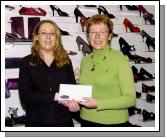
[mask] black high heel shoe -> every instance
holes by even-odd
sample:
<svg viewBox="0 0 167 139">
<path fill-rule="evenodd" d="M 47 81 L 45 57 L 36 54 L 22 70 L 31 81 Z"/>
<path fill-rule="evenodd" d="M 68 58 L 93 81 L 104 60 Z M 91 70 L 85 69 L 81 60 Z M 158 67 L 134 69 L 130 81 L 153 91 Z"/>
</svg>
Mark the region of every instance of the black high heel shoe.
<svg viewBox="0 0 167 139">
<path fill-rule="evenodd" d="M 138 70 L 134 65 L 130 68 L 132 68 L 134 79 L 135 82 L 143 80 L 147 80 L 148 79 L 144 76 L 138 73 Z M 141 94 L 140 95 L 141 97 Z"/>
<path fill-rule="evenodd" d="M 152 37 L 147 33 L 143 30 L 141 31 L 141 35 L 143 39 L 144 42 L 144 37 L 146 37 L 146 44 L 148 48 L 149 52 L 150 50 L 150 45 L 155 51 L 155 38 Z"/>
<path fill-rule="evenodd" d="M 137 57 L 141 59 L 141 61 L 145 62 L 146 63 L 153 63 L 153 59 L 152 59 L 149 57 L 146 58 L 138 55 L 136 55 Z M 140 61 L 136 61 L 136 63 L 140 63 Z"/>
<path fill-rule="evenodd" d="M 155 114 L 153 112 L 149 112 L 144 109 L 142 111 L 143 121 L 154 120 L 155 120 Z"/>
<path fill-rule="evenodd" d="M 125 5 L 125 7 L 129 10 L 138 10 L 138 7 L 135 5 Z M 120 5 L 120 10 L 122 10 L 122 5 Z"/>
<path fill-rule="evenodd" d="M 86 53 L 89 54 L 92 52 L 92 47 L 85 42 L 80 36 L 77 36 L 76 40 L 78 47 L 79 51 L 81 51 L 81 49 L 82 49 L 82 52 L 85 57 Z M 81 48 L 81 44 L 82 46 L 82 48 Z"/>
<path fill-rule="evenodd" d="M 129 45 L 122 37 L 119 39 L 120 49 L 123 53 L 123 54 L 128 56 L 128 58 L 132 60 L 136 63 L 140 63 L 142 61 L 146 63 L 151 63 L 154 61 L 152 59 L 148 57 L 148 58 L 143 57 L 135 54 L 136 55 L 132 55 L 130 52 L 131 50 L 135 50 L 136 49 L 132 47 L 134 46 L 129 46 Z"/>
<path fill-rule="evenodd" d="M 68 16 L 66 17 L 70 16 L 65 12 L 62 11 L 57 7 L 53 5 L 50 5 L 51 10 L 52 8 L 53 15 L 54 17 L 54 11 L 58 11 L 57 12 L 59 16 Z"/>
<path fill-rule="evenodd" d="M 143 13 L 143 17 L 145 21 L 145 25 L 147 22 L 148 21 L 149 21 L 151 25 L 155 25 L 155 21 L 151 15 L 147 13 L 145 13 L 144 15 Z"/>
<path fill-rule="evenodd" d="M 136 98 L 140 98 L 141 97 L 141 93 L 140 92 L 136 92 Z"/>
<path fill-rule="evenodd" d="M 108 11 L 106 10 L 107 9 L 102 6 L 99 6 L 98 9 L 99 14 L 101 14 L 102 13 L 110 18 L 114 18 L 116 17 L 112 14 L 108 13 Z"/>
<path fill-rule="evenodd" d="M 130 107 L 129 109 L 128 107 L 128 111 L 130 116 L 136 114 L 141 114 L 142 110 L 139 108 L 134 107 Z"/>
<path fill-rule="evenodd" d="M 135 83 L 136 82 L 139 81 L 143 81 L 155 79 L 151 77 L 146 75 L 147 74 L 141 73 L 143 72 L 138 72 L 138 70 L 134 65 L 131 67 L 133 72 L 134 78 Z"/>
<path fill-rule="evenodd" d="M 59 28 L 61 33 L 61 35 L 71 35 L 66 31 L 64 31 Z"/>
<path fill-rule="evenodd" d="M 75 8 L 74 10 L 74 14 L 76 19 L 76 23 L 78 23 L 78 17 L 84 17 L 85 19 L 89 19 L 85 16 L 84 16 L 78 8 Z"/>
<path fill-rule="evenodd" d="M 151 37 L 148 33 L 143 30 L 140 32 L 144 42 L 144 37 L 149 38 L 153 41 L 155 41 L 155 38 Z"/>
<path fill-rule="evenodd" d="M 149 86 L 143 83 L 142 84 L 142 91 L 143 93 L 154 92 L 155 90 L 155 86 Z"/>
<path fill-rule="evenodd" d="M 146 40 L 146 44 L 148 48 L 149 52 L 150 50 L 150 45 L 154 50 L 155 52 L 155 45 L 154 41 L 150 38 L 147 38 Z"/>
<path fill-rule="evenodd" d="M 129 45 L 121 36 L 119 40 L 119 42 L 121 50 L 123 47 L 121 46 L 126 46 L 129 50 L 130 51 L 135 51 L 135 49 L 134 45 Z"/>
<path fill-rule="evenodd" d="M 121 51 L 122 51 L 124 55 L 128 56 L 129 59 L 137 63 L 139 63 L 141 61 L 141 57 L 136 56 L 138 55 L 133 55 L 130 53 L 129 46 L 128 48 L 125 44 L 121 49 Z"/>
<path fill-rule="evenodd" d="M 118 37 L 118 34 L 112 32 L 112 37 Z"/>
<path fill-rule="evenodd" d="M 125 5 L 128 10 L 138 10 L 138 7 L 135 5 Z"/>
<path fill-rule="evenodd" d="M 146 95 L 146 101 L 150 103 L 154 103 L 155 101 L 155 96 L 148 93 Z"/>
<path fill-rule="evenodd" d="M 148 71 L 141 67 L 139 75 L 140 74 L 141 75 L 145 75 L 151 79 L 154 79 L 156 77 L 152 76 L 154 75 L 148 72 Z"/>
</svg>

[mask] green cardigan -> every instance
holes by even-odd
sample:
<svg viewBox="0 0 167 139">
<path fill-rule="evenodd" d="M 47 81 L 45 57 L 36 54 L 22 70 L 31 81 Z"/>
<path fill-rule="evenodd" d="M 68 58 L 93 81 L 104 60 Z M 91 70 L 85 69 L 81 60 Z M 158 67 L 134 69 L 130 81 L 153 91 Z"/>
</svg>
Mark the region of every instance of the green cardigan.
<svg viewBox="0 0 167 139">
<path fill-rule="evenodd" d="M 97 101 L 97 108 L 95 109 L 88 109 L 84 107 L 82 107 L 80 113 L 80 117 L 85 120 L 97 123 L 104 124 L 114 124 L 123 123 L 129 120 L 128 108 L 135 105 L 136 101 L 136 94 L 134 81 L 132 72 L 131 67 L 129 63 L 127 58 L 120 52 L 117 51 L 113 49 L 108 46 L 108 47 L 102 50 L 98 51 L 93 50 L 92 54 L 87 55 L 82 59 L 81 64 L 80 84 L 85 85 L 92 85 L 92 97 L 96 99 Z M 94 64 L 96 68 L 92 72 L 91 70 Z"/>
</svg>

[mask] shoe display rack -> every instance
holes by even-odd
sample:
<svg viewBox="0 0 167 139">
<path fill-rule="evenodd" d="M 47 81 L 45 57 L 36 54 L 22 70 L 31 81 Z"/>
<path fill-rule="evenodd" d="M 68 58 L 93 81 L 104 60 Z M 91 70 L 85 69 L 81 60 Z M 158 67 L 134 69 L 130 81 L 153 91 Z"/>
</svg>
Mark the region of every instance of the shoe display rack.
<svg viewBox="0 0 167 139">
<path fill-rule="evenodd" d="M 115 5 L 39 5 L 35 6 L 25 5 L 13 5 L 15 6 L 5 5 L 5 55 L 6 61 L 14 58 L 18 59 L 30 54 L 32 41 L 31 43 L 32 36 L 31 35 L 33 28 L 38 21 L 45 19 L 49 19 L 55 21 L 61 30 L 63 44 L 66 51 L 67 51 L 72 62 L 76 80 L 78 82 L 80 72 L 80 60 L 86 55 L 92 52 L 92 49 L 89 44 L 86 36 L 85 21 L 91 16 L 95 14 L 105 14 L 112 20 L 114 25 L 113 30 L 113 37 L 111 41 L 111 47 L 121 52 L 127 56 L 132 67 L 132 71 L 133 71 L 136 89 L 136 106 L 129 109 L 130 116 L 129 121 L 134 125 L 145 127 L 155 127 L 155 101 L 156 97 L 155 90 L 155 23 L 154 19 L 155 7 L 152 5 Z M 25 114 L 20 102 L 17 88 L 10 88 L 10 97 L 5 99 L 5 115 L 10 117 L 9 108 L 18 108 L 17 113 L 19 117 Z M 16 67 L 8 67 L 5 64 L 5 76 L 7 82 L 18 78 L 19 69 Z M 79 123 L 75 122 L 75 126 L 79 126 Z M 17 26 L 17 24 L 21 24 L 22 21 L 22 25 Z M 19 21 L 19 23 L 15 22 Z"/>
</svg>

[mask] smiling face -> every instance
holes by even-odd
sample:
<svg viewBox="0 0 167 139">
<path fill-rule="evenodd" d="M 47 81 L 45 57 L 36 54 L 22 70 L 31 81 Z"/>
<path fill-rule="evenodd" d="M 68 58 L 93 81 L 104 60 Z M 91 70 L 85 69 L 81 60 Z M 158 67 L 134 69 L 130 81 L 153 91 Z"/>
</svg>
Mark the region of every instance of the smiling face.
<svg viewBox="0 0 167 139">
<path fill-rule="evenodd" d="M 100 24 L 94 24 L 89 27 L 88 38 L 89 41 L 92 47 L 96 50 L 100 50 L 106 48 L 108 45 L 108 43 L 111 39 L 111 33 L 109 33 L 109 29 L 107 25 L 108 24 L 102 23 L 98 23 Z"/>
<path fill-rule="evenodd" d="M 39 47 L 40 51 L 46 51 L 50 52 L 48 51 L 53 51 L 53 49 L 55 45 L 56 39 L 56 35 L 54 26 L 50 23 L 46 23 L 42 24 L 39 28 L 38 33 L 36 37 L 36 41 L 37 39 L 39 43 Z"/>
</svg>

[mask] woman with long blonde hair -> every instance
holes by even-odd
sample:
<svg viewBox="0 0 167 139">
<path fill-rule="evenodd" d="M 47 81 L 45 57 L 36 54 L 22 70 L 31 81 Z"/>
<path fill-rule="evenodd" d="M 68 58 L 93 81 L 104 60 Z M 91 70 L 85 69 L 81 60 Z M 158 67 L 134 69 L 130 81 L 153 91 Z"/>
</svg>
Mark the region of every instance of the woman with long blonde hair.
<svg viewBox="0 0 167 139">
<path fill-rule="evenodd" d="M 59 28 L 56 23 L 50 20 L 41 20 L 35 27 L 33 33 L 33 41 L 30 55 L 24 57 L 21 64 L 19 74 L 19 90 L 20 98 L 22 103 L 25 107 L 26 115 L 26 126 L 31 126 L 44 127 L 49 126 L 53 127 L 62 126 L 74 126 L 70 112 L 78 111 L 80 107 L 72 107 L 77 102 L 73 101 L 63 102 L 59 102 L 58 100 L 59 84 L 76 84 L 72 65 L 71 61 L 68 56 L 66 51 L 64 49 L 61 40 L 61 34 Z"/>
</svg>

